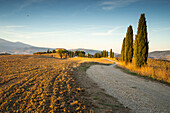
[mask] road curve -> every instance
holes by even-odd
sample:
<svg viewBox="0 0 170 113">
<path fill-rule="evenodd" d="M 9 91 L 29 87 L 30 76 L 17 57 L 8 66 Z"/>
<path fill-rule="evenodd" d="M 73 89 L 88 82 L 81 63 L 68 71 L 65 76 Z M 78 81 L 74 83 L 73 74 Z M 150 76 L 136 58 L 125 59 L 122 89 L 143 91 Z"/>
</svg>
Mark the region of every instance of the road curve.
<svg viewBox="0 0 170 113">
<path fill-rule="evenodd" d="M 170 87 L 160 83 L 144 79 L 122 72 L 122 70 L 118 69 L 113 65 L 108 66 L 102 65 L 92 65 L 87 71 L 87 76 L 88 76 L 97 83 L 100 87 L 105 89 L 108 94 L 114 97 L 118 98 L 118 99 L 125 107 L 129 107 L 133 111 L 131 112 L 142 113 L 170 113 Z"/>
</svg>

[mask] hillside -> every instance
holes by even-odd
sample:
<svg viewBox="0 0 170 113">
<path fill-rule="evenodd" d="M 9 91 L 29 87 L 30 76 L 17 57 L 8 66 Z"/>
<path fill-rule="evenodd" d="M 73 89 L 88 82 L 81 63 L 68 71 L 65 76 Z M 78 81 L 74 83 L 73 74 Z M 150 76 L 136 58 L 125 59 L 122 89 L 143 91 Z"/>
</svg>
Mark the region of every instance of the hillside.
<svg viewBox="0 0 170 113">
<path fill-rule="evenodd" d="M 47 51 L 47 49 L 51 49 L 52 51 L 52 48 L 35 47 L 35 46 L 30 45 L 20 42 L 13 42 L 5 40 L 0 38 L 0 53 L 4 53 L 17 54 L 31 54 L 38 51 Z"/>
<path fill-rule="evenodd" d="M 21 42 L 13 42 L 5 40 L 0 38 L 0 50 L 6 50 L 4 51 L 13 49 L 24 48 L 33 47 L 33 46 L 26 44 L 25 44 Z"/>
<path fill-rule="evenodd" d="M 159 59 L 166 60 L 170 60 L 170 50 L 165 50 L 167 51 L 157 51 L 151 52 L 149 53 L 149 57 Z"/>
</svg>

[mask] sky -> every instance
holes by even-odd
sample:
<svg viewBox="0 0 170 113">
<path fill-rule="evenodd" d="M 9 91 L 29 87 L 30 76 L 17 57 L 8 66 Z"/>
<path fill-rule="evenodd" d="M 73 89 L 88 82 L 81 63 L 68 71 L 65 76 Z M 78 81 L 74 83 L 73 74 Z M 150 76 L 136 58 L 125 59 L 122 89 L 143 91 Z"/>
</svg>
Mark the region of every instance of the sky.
<svg viewBox="0 0 170 113">
<path fill-rule="evenodd" d="M 72 49 L 81 48 L 101 50 L 108 50 L 108 51 L 112 48 L 115 53 L 120 53 L 123 39 L 126 35 L 127 29 L 130 24 L 133 27 L 134 39 L 137 31 L 138 23 L 141 13 L 145 13 L 147 24 L 148 35 L 149 45 L 149 51 L 164 50 L 170 50 L 170 0 L 0 0 L 0 38 L 15 42 L 18 41 L 29 44 L 35 46 L 41 47 L 56 48 L 61 48 Z"/>
</svg>

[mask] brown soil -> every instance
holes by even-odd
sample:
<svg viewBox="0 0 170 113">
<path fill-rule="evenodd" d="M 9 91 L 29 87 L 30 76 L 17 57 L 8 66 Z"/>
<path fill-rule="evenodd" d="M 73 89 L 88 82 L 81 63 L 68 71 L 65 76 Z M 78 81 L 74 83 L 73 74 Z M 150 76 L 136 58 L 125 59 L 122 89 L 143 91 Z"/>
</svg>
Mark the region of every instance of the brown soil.
<svg viewBox="0 0 170 113">
<path fill-rule="evenodd" d="M 96 64 L 100 64 L 98 63 L 84 63 L 82 64 L 72 72 L 73 76 L 73 77 L 77 83 L 80 87 L 84 88 L 84 92 L 80 93 L 82 94 L 82 99 L 83 97 L 85 101 L 86 100 L 87 103 L 89 103 L 87 107 L 89 107 L 93 110 L 90 110 L 95 113 L 126 113 L 130 112 L 130 109 L 125 107 L 115 98 L 107 94 L 105 90 L 101 88 L 91 79 L 86 75 L 86 71 L 90 66 Z"/>
</svg>

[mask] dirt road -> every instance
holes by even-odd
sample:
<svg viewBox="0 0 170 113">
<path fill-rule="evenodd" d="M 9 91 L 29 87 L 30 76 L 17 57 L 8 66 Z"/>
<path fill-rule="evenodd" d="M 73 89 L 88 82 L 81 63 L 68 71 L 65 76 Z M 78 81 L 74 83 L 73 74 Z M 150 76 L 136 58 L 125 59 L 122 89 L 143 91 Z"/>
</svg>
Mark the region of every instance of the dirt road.
<svg viewBox="0 0 170 113">
<path fill-rule="evenodd" d="M 105 89 L 108 94 L 115 97 L 125 106 L 129 108 L 134 112 L 139 113 L 156 113 L 161 112 L 166 113 L 170 112 L 170 87 L 160 83 L 144 79 L 131 75 L 125 73 L 121 70 L 115 67 L 115 65 L 108 66 L 100 65 L 94 65 L 89 68 L 86 72 L 88 76 L 89 77 L 97 83 L 101 88 Z"/>
</svg>

